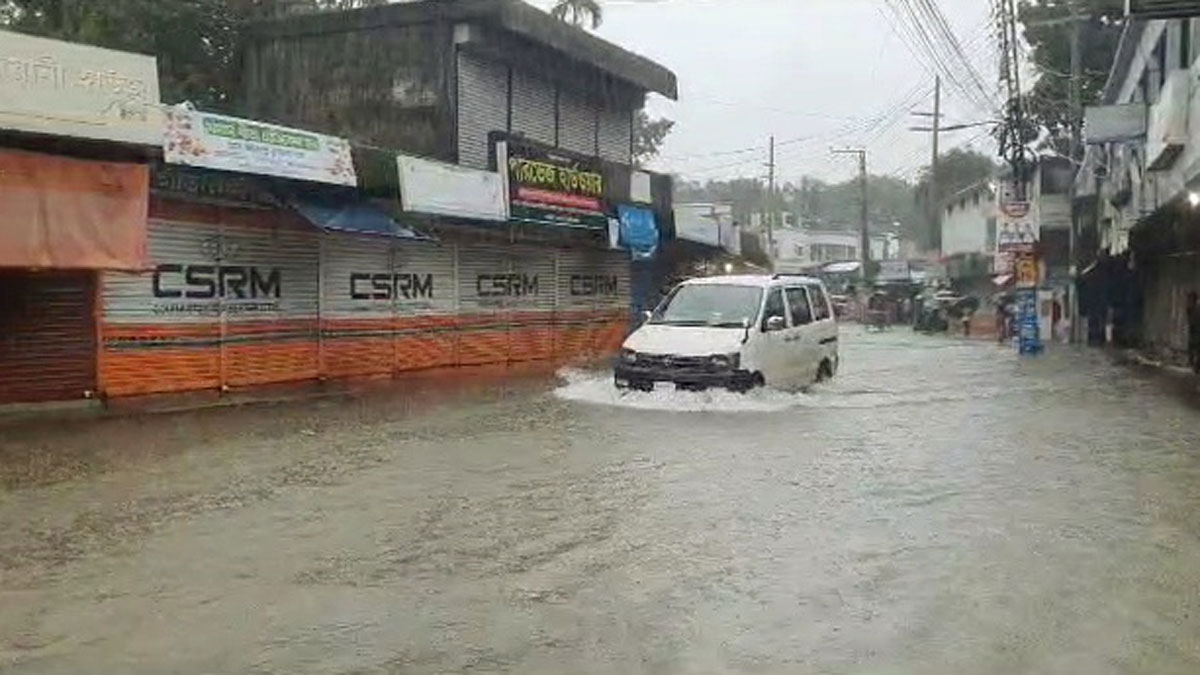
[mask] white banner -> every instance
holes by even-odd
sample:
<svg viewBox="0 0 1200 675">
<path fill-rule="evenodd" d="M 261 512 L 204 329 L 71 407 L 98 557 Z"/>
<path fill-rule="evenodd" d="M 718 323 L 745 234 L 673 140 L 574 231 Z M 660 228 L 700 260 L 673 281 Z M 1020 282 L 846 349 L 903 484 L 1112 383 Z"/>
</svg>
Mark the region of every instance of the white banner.
<svg viewBox="0 0 1200 675">
<path fill-rule="evenodd" d="M 0 31 L 0 129 L 152 145 L 161 143 L 162 121 L 156 60 L 152 57 Z"/>
<path fill-rule="evenodd" d="M 275 125 L 179 108 L 169 108 L 166 112 L 166 128 L 163 140 L 164 158 L 169 163 L 318 182 L 355 186 L 357 182 L 349 142 L 344 139 Z"/>
<path fill-rule="evenodd" d="M 501 174 L 407 156 L 397 156 L 402 209 L 409 212 L 494 221 L 507 221 L 507 192 Z"/>
</svg>

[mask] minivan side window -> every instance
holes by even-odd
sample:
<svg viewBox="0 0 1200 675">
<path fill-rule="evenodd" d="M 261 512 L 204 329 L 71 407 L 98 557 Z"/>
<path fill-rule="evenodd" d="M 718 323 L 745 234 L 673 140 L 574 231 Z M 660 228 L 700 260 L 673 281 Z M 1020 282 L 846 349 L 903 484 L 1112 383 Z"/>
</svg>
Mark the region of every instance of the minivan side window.
<svg viewBox="0 0 1200 675">
<path fill-rule="evenodd" d="M 765 333 L 768 329 L 768 322 L 771 317 L 777 316 L 786 319 L 786 308 L 784 302 L 783 294 L 781 289 L 774 289 L 769 292 L 764 308 L 762 317 L 761 328 Z"/>
<path fill-rule="evenodd" d="M 815 320 L 826 320 L 832 318 L 828 300 L 826 294 L 820 285 L 811 285 L 809 289 L 810 294 L 814 311 Z"/>
<path fill-rule="evenodd" d="M 791 311 L 793 326 L 801 326 L 809 324 L 813 321 L 813 316 L 807 292 L 802 288 L 787 288 L 787 298 Z"/>
</svg>

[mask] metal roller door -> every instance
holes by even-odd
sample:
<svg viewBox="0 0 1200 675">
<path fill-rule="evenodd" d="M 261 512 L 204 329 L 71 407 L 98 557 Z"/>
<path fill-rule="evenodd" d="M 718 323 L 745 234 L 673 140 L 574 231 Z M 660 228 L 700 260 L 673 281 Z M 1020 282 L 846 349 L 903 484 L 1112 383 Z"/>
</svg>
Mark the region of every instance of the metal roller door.
<svg viewBox="0 0 1200 675">
<path fill-rule="evenodd" d="M 597 120 L 594 108 L 585 98 L 564 89 L 559 93 L 559 123 L 558 146 L 564 149 L 590 156 L 597 156 L 596 147 Z"/>
<path fill-rule="evenodd" d="M 519 248 L 511 251 L 510 256 L 514 293 L 508 298 L 512 312 L 509 339 L 509 362 L 552 360 L 554 353 L 554 313 L 556 306 L 556 276 L 555 251 L 551 249 Z"/>
<path fill-rule="evenodd" d="M 392 274 L 396 313 L 396 352 L 395 369 L 401 371 L 451 366 L 457 362 L 457 281 L 455 275 L 455 250 L 453 246 L 417 241 L 396 241 L 393 246 Z"/>
<path fill-rule="evenodd" d="M 627 165 L 631 164 L 631 150 L 632 112 L 602 109 L 599 113 L 598 136 L 599 156 L 604 159 Z"/>
<path fill-rule="evenodd" d="M 520 280 L 512 277 L 509 257 L 505 251 L 491 247 L 458 247 L 459 330 L 458 361 L 460 365 L 498 364 L 507 362 L 509 350 L 508 328 L 510 323 L 509 296 L 521 289 Z"/>
<path fill-rule="evenodd" d="M 495 131 L 507 131 L 508 111 L 508 72 L 504 66 L 463 53 L 457 55 L 458 75 L 458 100 L 457 122 L 459 164 L 476 169 L 488 169 L 488 133 Z"/>
<path fill-rule="evenodd" d="M 605 292 L 598 296 L 598 311 L 604 319 L 604 327 L 597 342 L 597 348 L 602 356 L 617 352 L 630 330 L 630 309 L 632 300 L 631 277 L 631 263 L 626 252 L 609 251 L 601 254 L 602 258 L 601 266 L 603 278 L 607 280 Z"/>
<path fill-rule="evenodd" d="M 391 373 L 395 359 L 394 335 L 395 303 L 393 295 L 391 242 L 386 238 L 325 232 L 322 236 L 321 375 L 328 377 L 386 375 Z"/>
<path fill-rule="evenodd" d="M 515 70 L 512 81 L 512 132 L 524 134 L 529 139 L 553 146 L 556 141 L 555 87 L 543 79 Z"/>
<path fill-rule="evenodd" d="M 308 227 L 232 222 L 223 225 L 221 272 L 221 309 L 224 322 L 223 348 L 224 384 L 233 387 L 314 379 L 318 376 L 319 235 Z M 239 221 L 249 214 L 228 212 L 226 218 Z M 256 214 L 260 222 L 264 215 Z"/>
<path fill-rule="evenodd" d="M 155 269 L 141 274 L 108 272 L 104 274 L 104 300 L 103 345 L 100 379 L 105 395 L 117 396 L 219 388 L 221 381 L 221 309 L 217 286 L 221 245 L 221 229 L 219 224 L 152 219 L 148 225 L 149 254 Z"/>
<path fill-rule="evenodd" d="M 567 362 L 585 360 L 592 351 L 593 325 L 598 306 L 597 291 L 595 287 L 598 265 L 594 259 L 597 253 L 577 250 L 563 250 L 558 253 L 557 272 L 557 306 L 555 318 L 555 358 Z"/>
<path fill-rule="evenodd" d="M 95 274 L 90 272 L 52 272 L 40 273 L 0 271 L 0 403 L 35 402 L 80 399 L 96 391 L 96 361 Z"/>
</svg>

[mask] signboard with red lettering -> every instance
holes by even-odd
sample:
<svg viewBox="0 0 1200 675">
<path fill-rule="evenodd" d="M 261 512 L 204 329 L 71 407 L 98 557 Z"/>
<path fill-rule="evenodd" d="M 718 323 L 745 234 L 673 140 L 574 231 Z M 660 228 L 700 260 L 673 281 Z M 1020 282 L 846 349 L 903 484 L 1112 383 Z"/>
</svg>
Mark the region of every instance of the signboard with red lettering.
<svg viewBox="0 0 1200 675">
<path fill-rule="evenodd" d="M 508 181 L 511 219 L 521 222 L 601 230 L 607 228 L 609 211 L 605 198 L 605 179 L 597 159 L 568 152 L 517 139 L 506 139 L 497 142 L 497 166 Z"/>
</svg>

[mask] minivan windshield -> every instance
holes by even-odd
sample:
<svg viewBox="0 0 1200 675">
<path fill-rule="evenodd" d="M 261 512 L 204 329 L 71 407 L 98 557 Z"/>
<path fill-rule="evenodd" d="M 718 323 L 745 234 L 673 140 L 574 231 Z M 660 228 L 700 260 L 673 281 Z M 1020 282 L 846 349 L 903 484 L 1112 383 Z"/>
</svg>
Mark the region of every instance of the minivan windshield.
<svg viewBox="0 0 1200 675">
<path fill-rule="evenodd" d="M 651 318 L 650 323 L 668 325 L 726 327 L 742 327 L 744 321 L 754 322 L 761 303 L 762 291 L 759 287 L 737 285 L 694 284 L 680 286 L 668 297 Z"/>
</svg>

